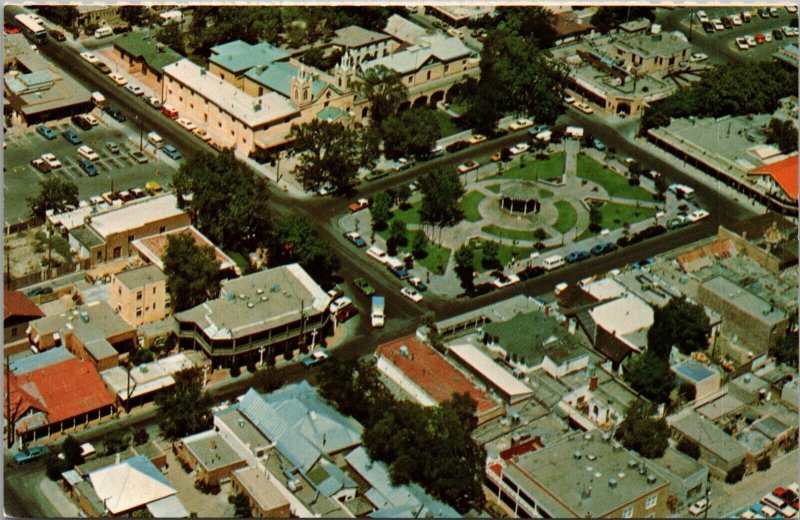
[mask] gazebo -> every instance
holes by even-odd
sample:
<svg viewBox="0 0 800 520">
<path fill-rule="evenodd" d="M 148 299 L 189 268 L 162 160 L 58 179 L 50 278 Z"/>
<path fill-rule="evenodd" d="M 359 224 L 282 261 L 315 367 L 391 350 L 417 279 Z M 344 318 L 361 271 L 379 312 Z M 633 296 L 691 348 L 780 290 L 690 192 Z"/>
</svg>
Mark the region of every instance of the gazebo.
<svg viewBox="0 0 800 520">
<path fill-rule="evenodd" d="M 522 183 L 513 183 L 507 185 L 502 188 L 500 193 L 501 197 L 500 202 L 501 208 L 511 214 L 521 214 L 526 215 L 529 213 L 538 213 L 540 210 L 540 204 L 537 198 L 538 192 L 533 183 L 527 182 Z"/>
</svg>

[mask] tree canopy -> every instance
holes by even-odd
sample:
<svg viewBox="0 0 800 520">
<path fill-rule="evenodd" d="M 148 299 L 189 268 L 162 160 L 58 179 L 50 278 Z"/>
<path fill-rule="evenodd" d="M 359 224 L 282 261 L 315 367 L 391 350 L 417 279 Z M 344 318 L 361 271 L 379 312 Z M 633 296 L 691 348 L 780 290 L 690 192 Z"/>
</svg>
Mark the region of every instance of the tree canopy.
<svg viewBox="0 0 800 520">
<path fill-rule="evenodd" d="M 654 322 L 648 332 L 648 349 L 661 359 L 668 360 L 673 344 L 684 354 L 690 354 L 695 351 L 707 348 L 711 328 L 709 319 L 702 305 L 688 302 L 684 297 L 679 298 L 673 298 L 665 305 L 654 310 Z"/>
<path fill-rule="evenodd" d="M 375 195 L 369 207 L 369 210 L 372 221 L 372 226 L 374 230 L 379 231 L 386 229 L 387 224 L 391 216 L 392 201 L 388 193 L 384 192 L 381 192 Z"/>
<path fill-rule="evenodd" d="M 537 6 L 497 6 L 495 16 L 496 26 L 514 33 L 533 43 L 539 48 L 550 48 L 558 37 L 554 27 L 555 15 L 546 8 Z"/>
<path fill-rule="evenodd" d="M 645 18 L 652 22 L 656 19 L 654 7 L 638 7 L 634 6 L 624 7 L 615 7 L 601 6 L 592 17 L 590 21 L 600 32 L 605 33 L 616 28 L 621 24 L 638 19 Z"/>
<path fill-rule="evenodd" d="M 669 445 L 669 427 L 665 419 L 655 417 L 656 411 L 656 405 L 643 400 L 635 400 L 626 411 L 626 416 L 617 428 L 615 436 L 627 448 L 635 451 L 646 458 L 657 458 L 662 456 Z"/>
<path fill-rule="evenodd" d="M 396 114 L 401 104 L 407 100 L 408 92 L 397 72 L 382 65 L 377 65 L 366 70 L 362 76 L 362 80 L 355 84 L 356 91 L 363 98 L 370 102 L 371 110 L 371 119 L 376 127 L 380 127 L 384 120 L 390 116 Z"/>
<path fill-rule="evenodd" d="M 452 169 L 428 173 L 420 182 L 420 190 L 422 194 L 422 200 L 420 214 L 422 221 L 433 226 L 444 227 L 454 225 L 462 220 L 463 214 L 461 207 L 461 199 L 465 191 L 457 172 Z"/>
<path fill-rule="evenodd" d="M 308 272 L 311 277 L 321 283 L 331 278 L 333 274 L 340 267 L 340 261 L 327 242 L 319 237 L 318 233 L 305 217 L 298 215 L 293 215 L 276 220 L 268 241 L 268 254 L 271 265 L 275 266 L 297 262 Z"/>
<path fill-rule="evenodd" d="M 670 125 L 670 118 L 679 118 L 692 116 L 717 118 L 727 115 L 741 115 L 763 113 L 774 113 L 781 98 L 797 94 L 798 70 L 790 71 L 775 62 L 765 61 L 747 61 L 739 63 L 727 63 L 713 66 L 705 73 L 700 81 L 679 89 L 669 97 L 648 107 L 642 117 L 640 131 L 643 135 L 648 129 Z"/>
<path fill-rule="evenodd" d="M 418 107 L 387 117 L 380 126 L 384 144 L 384 154 L 391 159 L 412 156 L 419 159 L 427 159 L 440 136 L 440 130 L 438 122 L 432 110 Z"/>
<path fill-rule="evenodd" d="M 29 206 L 31 216 L 36 217 L 44 218 L 47 211 L 52 209 L 56 213 L 60 213 L 66 211 L 68 206 L 77 207 L 79 203 L 78 192 L 78 188 L 76 184 L 69 180 L 64 180 L 55 176 L 50 176 L 39 182 L 39 194 L 27 199 Z"/>
<path fill-rule="evenodd" d="M 670 395 L 675 385 L 675 380 L 670 371 L 669 364 L 666 360 L 659 358 L 653 350 L 648 350 L 644 353 L 634 355 L 627 359 L 623 366 L 624 380 L 637 392 L 652 401 L 665 404 L 670 402 Z"/>
<path fill-rule="evenodd" d="M 162 392 L 157 395 L 155 400 L 160 410 L 160 428 L 165 438 L 172 440 L 178 439 L 210 428 L 212 424 L 211 403 L 210 396 L 202 389 L 203 376 L 202 369 L 195 367 L 178 372 L 174 374 L 175 384 L 169 392 Z"/>
<path fill-rule="evenodd" d="M 786 334 L 780 339 L 770 351 L 770 355 L 776 358 L 779 363 L 784 363 L 796 369 L 798 368 L 798 347 L 800 344 L 800 338 L 797 331 L 787 330 Z"/>
<path fill-rule="evenodd" d="M 189 155 L 173 178 L 172 183 L 180 204 L 189 208 L 195 225 L 215 243 L 223 248 L 246 254 L 263 244 L 270 230 L 269 192 L 268 181 L 254 172 L 251 168 L 234 156 L 231 150 L 215 155 L 205 152 Z M 189 193 L 191 201 L 186 202 Z"/>
<path fill-rule="evenodd" d="M 167 289 L 170 295 L 173 309 L 177 312 L 199 305 L 209 299 L 216 298 L 219 293 L 220 286 L 219 273 L 220 263 L 216 258 L 214 250 L 209 247 L 199 247 L 191 234 L 168 235 L 166 252 L 163 259 L 164 265 L 164 272 L 167 278 Z"/>
<path fill-rule="evenodd" d="M 461 287 L 469 294 L 474 288 L 474 251 L 464 243 L 456 250 L 454 258 L 456 266 L 455 271 L 460 281 Z"/>
<path fill-rule="evenodd" d="M 299 163 L 295 169 L 295 173 L 306 189 L 317 190 L 324 182 L 329 182 L 338 188 L 349 188 L 357 174 L 360 167 L 371 167 L 379 156 L 378 140 L 372 131 L 362 128 L 349 128 L 340 123 L 315 119 L 309 122 L 291 127 L 291 135 L 294 139 L 292 146 L 293 153 L 297 155 Z"/>
</svg>

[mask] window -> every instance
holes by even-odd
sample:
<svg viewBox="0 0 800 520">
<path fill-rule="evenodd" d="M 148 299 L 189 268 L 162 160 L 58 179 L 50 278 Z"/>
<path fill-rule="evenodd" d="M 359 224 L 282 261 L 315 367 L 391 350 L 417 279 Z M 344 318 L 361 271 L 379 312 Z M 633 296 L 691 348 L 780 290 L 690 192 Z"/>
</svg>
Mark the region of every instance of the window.
<svg viewBox="0 0 800 520">
<path fill-rule="evenodd" d="M 142 317 L 142 308 L 140 307 L 136 309 L 136 317 L 138 318 Z"/>
<path fill-rule="evenodd" d="M 259 87 L 258 90 L 258 96 L 263 96 L 264 91 L 263 87 Z"/>
<path fill-rule="evenodd" d="M 633 516 L 633 506 L 630 506 L 623 510 L 622 514 L 622 518 L 632 518 Z"/>
<path fill-rule="evenodd" d="M 646 503 L 646 509 L 650 509 L 654 507 L 657 503 L 658 497 L 657 495 L 652 495 L 647 498 Z"/>
<path fill-rule="evenodd" d="M 159 230 L 159 234 L 161 234 L 165 233 L 166 229 L 166 227 L 164 226 L 160 226 Z"/>
<path fill-rule="evenodd" d="M 449 69 L 449 65 L 445 65 L 444 68 L 444 73 L 447 73 Z"/>
<path fill-rule="evenodd" d="M 156 294 L 156 287 L 153 287 L 153 289 L 152 293 L 155 294 Z"/>
<path fill-rule="evenodd" d="M 11 335 L 12 337 L 16 337 L 17 333 L 17 327 L 12 327 L 11 330 Z"/>
<path fill-rule="evenodd" d="M 135 238 L 135 236 L 133 235 L 128 235 L 128 241 L 129 243 L 133 241 Z"/>
<path fill-rule="evenodd" d="M 431 71 L 428 71 L 427 74 L 427 80 L 430 80 L 431 78 Z"/>
<path fill-rule="evenodd" d="M 143 294 L 143 292 L 141 291 L 137 291 L 137 293 L 136 297 L 137 301 L 138 301 L 142 300 Z"/>
<path fill-rule="evenodd" d="M 121 255 L 121 246 L 120 246 L 113 248 L 113 258 L 119 258 Z"/>
<path fill-rule="evenodd" d="M 190 108 L 193 109 L 194 107 L 194 105 L 192 104 L 190 104 Z"/>
</svg>

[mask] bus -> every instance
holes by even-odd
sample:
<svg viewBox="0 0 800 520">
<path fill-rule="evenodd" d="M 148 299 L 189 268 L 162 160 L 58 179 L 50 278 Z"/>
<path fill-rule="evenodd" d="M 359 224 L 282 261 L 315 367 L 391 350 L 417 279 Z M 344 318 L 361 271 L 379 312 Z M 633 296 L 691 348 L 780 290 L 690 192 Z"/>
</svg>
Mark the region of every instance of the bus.
<svg viewBox="0 0 800 520">
<path fill-rule="evenodd" d="M 16 24 L 19 26 L 23 33 L 28 39 L 37 44 L 43 44 L 47 42 L 47 33 L 44 27 L 30 15 L 26 14 L 20 14 L 15 16 Z"/>
</svg>

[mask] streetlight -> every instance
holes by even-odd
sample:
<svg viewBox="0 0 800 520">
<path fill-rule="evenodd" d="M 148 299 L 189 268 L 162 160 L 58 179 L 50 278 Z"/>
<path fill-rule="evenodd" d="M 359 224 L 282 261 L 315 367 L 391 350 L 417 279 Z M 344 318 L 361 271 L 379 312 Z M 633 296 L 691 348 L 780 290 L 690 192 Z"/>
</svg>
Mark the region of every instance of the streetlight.
<svg viewBox="0 0 800 520">
<path fill-rule="evenodd" d="M 139 151 L 143 151 L 143 125 L 141 120 L 138 114 L 135 114 L 134 117 L 137 122 L 137 124 L 139 127 L 140 132 L 140 136 Z"/>
</svg>

